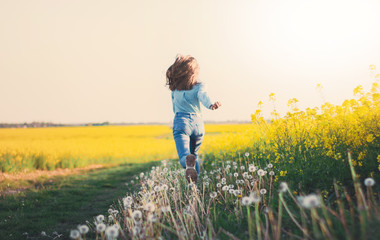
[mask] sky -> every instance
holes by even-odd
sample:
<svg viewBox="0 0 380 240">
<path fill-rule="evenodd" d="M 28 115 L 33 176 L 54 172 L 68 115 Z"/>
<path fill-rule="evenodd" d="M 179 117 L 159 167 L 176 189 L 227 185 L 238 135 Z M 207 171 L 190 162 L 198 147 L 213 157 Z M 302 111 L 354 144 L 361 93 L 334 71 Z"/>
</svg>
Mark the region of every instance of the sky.
<svg viewBox="0 0 380 240">
<path fill-rule="evenodd" d="M 250 121 L 250 115 L 256 111 L 258 102 L 262 100 L 264 116 L 269 116 L 274 107 L 283 115 L 288 111 L 287 101 L 293 97 L 299 100 L 298 107 L 302 110 L 308 107 L 317 107 L 326 102 L 341 104 L 345 98 L 353 98 L 353 89 L 360 84 L 367 90 L 373 80 L 368 73 L 368 65 L 375 64 L 380 70 L 380 1 L 376 0 L 326 0 L 191 0 L 114 0 L 110 1 L 88 0 L 0 0 L 0 123 L 19 123 L 37 121 L 67 123 L 104 122 L 170 122 L 173 118 L 170 91 L 166 85 L 166 70 L 174 61 L 177 54 L 190 55 L 196 58 L 200 66 L 200 81 L 205 84 L 212 101 L 220 101 L 223 107 L 214 111 L 202 108 L 204 121 Z M 276 93 L 275 107 L 269 100 L 269 93 Z M 323 86 L 322 94 L 316 90 L 317 83 Z"/>
</svg>

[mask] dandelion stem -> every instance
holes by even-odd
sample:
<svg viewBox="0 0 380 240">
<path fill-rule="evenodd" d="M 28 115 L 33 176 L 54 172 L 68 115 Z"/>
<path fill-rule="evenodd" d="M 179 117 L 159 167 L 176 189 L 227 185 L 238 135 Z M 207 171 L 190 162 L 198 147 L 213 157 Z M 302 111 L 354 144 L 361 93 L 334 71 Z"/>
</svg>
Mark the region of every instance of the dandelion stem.
<svg viewBox="0 0 380 240">
<path fill-rule="evenodd" d="M 258 240 L 261 240 L 261 230 L 260 225 L 259 210 L 259 203 L 255 203 L 255 212 L 256 222 L 257 234 Z"/>
<path fill-rule="evenodd" d="M 307 232 L 297 221 L 294 216 L 289 209 L 286 203 L 283 198 L 282 194 L 279 195 L 280 200 L 284 206 L 287 212 L 291 218 L 292 220 L 301 231 L 309 238 L 310 238 L 310 237 Z"/>
</svg>

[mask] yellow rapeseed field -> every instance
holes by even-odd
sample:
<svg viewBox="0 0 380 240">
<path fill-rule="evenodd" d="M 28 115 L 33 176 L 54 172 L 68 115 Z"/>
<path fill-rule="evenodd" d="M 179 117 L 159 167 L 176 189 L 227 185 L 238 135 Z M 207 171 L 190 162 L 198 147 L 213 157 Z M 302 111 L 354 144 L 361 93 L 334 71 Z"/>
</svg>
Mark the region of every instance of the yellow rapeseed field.
<svg viewBox="0 0 380 240">
<path fill-rule="evenodd" d="M 170 126 L 160 125 L 135 125 L 133 126 L 108 126 L 86 127 L 70 127 L 15 129 L 0 129 L 0 170 L 4 172 L 16 172 L 22 170 L 68 168 L 81 167 L 93 164 L 114 164 L 136 162 L 142 162 L 172 158 L 176 158 L 176 150 Z M 217 124 L 211 124 L 205 126 L 207 134 L 206 143 L 208 138 L 219 138 L 223 132 L 237 132 L 246 127 L 246 125 L 236 124 L 223 125 Z"/>
</svg>

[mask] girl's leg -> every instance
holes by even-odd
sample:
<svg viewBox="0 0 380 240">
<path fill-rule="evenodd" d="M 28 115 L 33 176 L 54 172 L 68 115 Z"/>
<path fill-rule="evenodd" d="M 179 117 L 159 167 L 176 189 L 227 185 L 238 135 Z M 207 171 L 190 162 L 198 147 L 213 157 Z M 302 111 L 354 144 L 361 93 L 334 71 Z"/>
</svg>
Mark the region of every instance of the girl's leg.
<svg viewBox="0 0 380 240">
<path fill-rule="evenodd" d="M 194 126 L 193 133 L 190 137 L 190 153 L 194 154 L 196 158 L 196 170 L 198 173 L 199 175 L 199 161 L 198 154 L 200 147 L 202 143 L 205 132 L 204 128 L 204 124 L 201 118 L 196 118 L 194 122 L 195 123 Z"/>
<path fill-rule="evenodd" d="M 173 135 L 175 142 L 177 151 L 181 166 L 184 168 L 186 168 L 186 157 L 189 153 L 190 154 L 189 144 L 190 138 L 184 131 L 178 130 L 173 130 Z"/>
<path fill-rule="evenodd" d="M 195 155 L 196 159 L 196 163 L 195 167 L 198 174 L 199 174 L 199 162 L 198 153 L 203 140 L 203 135 L 199 136 L 191 136 L 190 139 L 190 153 Z"/>
</svg>

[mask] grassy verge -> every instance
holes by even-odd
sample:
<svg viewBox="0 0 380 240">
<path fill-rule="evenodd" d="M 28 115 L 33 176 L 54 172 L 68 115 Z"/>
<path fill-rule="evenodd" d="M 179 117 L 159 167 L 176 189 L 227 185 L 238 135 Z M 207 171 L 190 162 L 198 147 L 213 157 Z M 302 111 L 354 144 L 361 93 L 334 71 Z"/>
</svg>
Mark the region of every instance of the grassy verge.
<svg viewBox="0 0 380 240">
<path fill-rule="evenodd" d="M 50 178 L 41 178 L 36 181 L 26 181 L 19 183 L 14 182 L 8 185 L 23 189 L 19 193 L 7 194 L 1 194 L 0 199 L 0 239 L 47 239 L 51 238 L 54 231 L 62 235 L 59 239 L 69 239 L 69 230 L 78 224 L 82 224 L 99 214 L 105 214 L 109 207 L 114 202 L 128 191 L 132 191 L 134 186 L 130 185 L 126 186 L 125 183 L 133 178 L 136 174 L 149 168 L 158 163 L 155 162 L 151 163 L 137 164 L 128 164 L 110 168 L 106 168 L 81 172 L 75 175 L 67 176 L 61 176 Z M 4 190 L 9 183 L 2 182 L 1 190 Z M 42 231 L 46 232 L 51 237 L 45 236 L 40 236 Z"/>
</svg>

